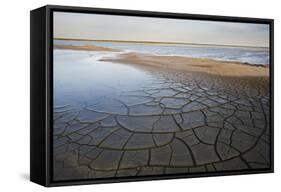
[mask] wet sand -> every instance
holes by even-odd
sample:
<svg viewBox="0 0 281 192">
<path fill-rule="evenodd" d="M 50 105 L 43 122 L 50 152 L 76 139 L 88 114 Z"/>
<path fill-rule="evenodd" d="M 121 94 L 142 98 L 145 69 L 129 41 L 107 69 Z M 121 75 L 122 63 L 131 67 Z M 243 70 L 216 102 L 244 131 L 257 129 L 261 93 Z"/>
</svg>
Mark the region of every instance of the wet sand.
<svg viewBox="0 0 281 192">
<path fill-rule="evenodd" d="M 186 71 L 193 72 L 202 72 L 215 75 L 230 76 L 265 76 L 263 77 L 269 76 L 269 69 L 267 66 L 257 65 L 253 65 L 236 62 L 220 61 L 209 59 L 194 58 L 178 56 L 159 56 L 146 54 L 136 53 L 123 53 L 125 54 L 120 54 L 118 58 L 103 58 L 102 61 L 108 61 L 117 63 L 134 64 L 142 65 L 159 67 Z"/>
</svg>

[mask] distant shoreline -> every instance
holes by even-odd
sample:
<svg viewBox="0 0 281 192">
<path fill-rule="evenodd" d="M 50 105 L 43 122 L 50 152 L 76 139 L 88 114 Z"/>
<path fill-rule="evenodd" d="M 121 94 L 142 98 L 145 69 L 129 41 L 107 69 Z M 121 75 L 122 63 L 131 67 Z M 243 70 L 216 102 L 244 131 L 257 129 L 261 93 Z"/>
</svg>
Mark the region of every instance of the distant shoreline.
<svg viewBox="0 0 281 192">
<path fill-rule="evenodd" d="M 91 45 L 78 46 L 70 45 L 54 45 L 54 49 L 65 49 L 76 50 L 93 51 L 104 51 L 117 52 L 122 50 L 116 49 L 105 47 L 103 47 Z"/>
<path fill-rule="evenodd" d="M 73 41 L 88 41 L 105 42 L 110 42 L 127 43 L 132 43 L 155 44 L 163 44 L 180 45 L 185 45 L 202 46 L 206 46 L 223 47 L 232 47 L 249 48 L 254 48 L 265 49 L 269 49 L 269 47 L 262 47 L 252 46 L 236 45 L 218 44 L 212 44 L 194 43 L 190 43 L 172 42 L 166 42 L 148 41 L 135 41 L 117 40 L 106 40 L 88 39 L 84 39 L 66 38 L 54 38 L 54 40 L 58 40 Z"/>
</svg>

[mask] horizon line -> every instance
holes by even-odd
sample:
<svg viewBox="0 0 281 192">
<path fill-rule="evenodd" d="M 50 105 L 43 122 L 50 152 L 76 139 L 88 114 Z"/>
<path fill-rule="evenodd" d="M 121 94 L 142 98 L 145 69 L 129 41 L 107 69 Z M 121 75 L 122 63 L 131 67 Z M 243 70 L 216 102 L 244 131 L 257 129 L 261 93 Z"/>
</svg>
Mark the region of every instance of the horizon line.
<svg viewBox="0 0 281 192">
<path fill-rule="evenodd" d="M 253 48 L 267 48 L 269 49 L 271 47 L 264 46 L 260 46 L 242 45 L 238 45 L 220 44 L 215 44 L 193 43 L 189 43 L 183 42 L 185 43 L 177 42 L 169 42 L 151 41 L 139 41 L 121 40 L 107 40 L 89 39 L 72 38 L 54 37 L 52 38 L 55 40 L 66 40 L 83 41 L 91 41 L 108 42 L 112 42 L 129 43 L 143 43 L 160 44 L 173 44 L 190 45 L 199 45 L 212 46 L 229 47 L 236 47 Z"/>
</svg>

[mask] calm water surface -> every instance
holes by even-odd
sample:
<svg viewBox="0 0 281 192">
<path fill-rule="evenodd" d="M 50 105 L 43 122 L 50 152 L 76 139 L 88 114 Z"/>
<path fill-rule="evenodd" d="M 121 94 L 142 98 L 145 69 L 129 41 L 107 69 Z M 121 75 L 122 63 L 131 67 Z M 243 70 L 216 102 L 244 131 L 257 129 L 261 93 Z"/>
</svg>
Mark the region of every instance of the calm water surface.
<svg viewBox="0 0 281 192">
<path fill-rule="evenodd" d="M 107 56 L 113 56 L 115 53 L 81 51 L 63 50 L 54 50 L 54 101 L 55 106 L 62 106 L 70 104 L 72 105 L 77 104 L 78 106 L 85 105 L 101 100 L 105 100 L 109 98 L 118 98 L 123 92 L 132 91 L 150 84 L 157 81 L 153 75 L 146 72 L 127 65 L 123 65 L 111 63 L 110 62 L 98 61 L 101 58 Z"/>
</svg>

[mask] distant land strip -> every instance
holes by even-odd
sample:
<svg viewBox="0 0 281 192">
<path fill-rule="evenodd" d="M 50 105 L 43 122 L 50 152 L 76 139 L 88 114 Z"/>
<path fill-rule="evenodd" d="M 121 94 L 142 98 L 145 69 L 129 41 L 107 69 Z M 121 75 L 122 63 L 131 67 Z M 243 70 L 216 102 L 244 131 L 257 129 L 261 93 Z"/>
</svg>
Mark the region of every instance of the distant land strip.
<svg viewBox="0 0 281 192">
<path fill-rule="evenodd" d="M 251 48 L 260 48 L 269 49 L 269 47 L 258 47 L 254 46 L 236 45 L 218 44 L 209 44 L 193 43 L 189 43 L 171 42 L 166 42 L 148 41 L 137 41 L 119 40 L 106 40 L 88 39 L 84 39 L 66 38 L 57 37 L 53 39 L 55 40 L 59 40 L 78 41 L 88 41 L 105 42 L 111 42 L 128 43 L 138 43 L 155 44 L 172 44 L 187 45 L 204 46 L 208 46 L 225 47 L 234 47 Z"/>
</svg>

